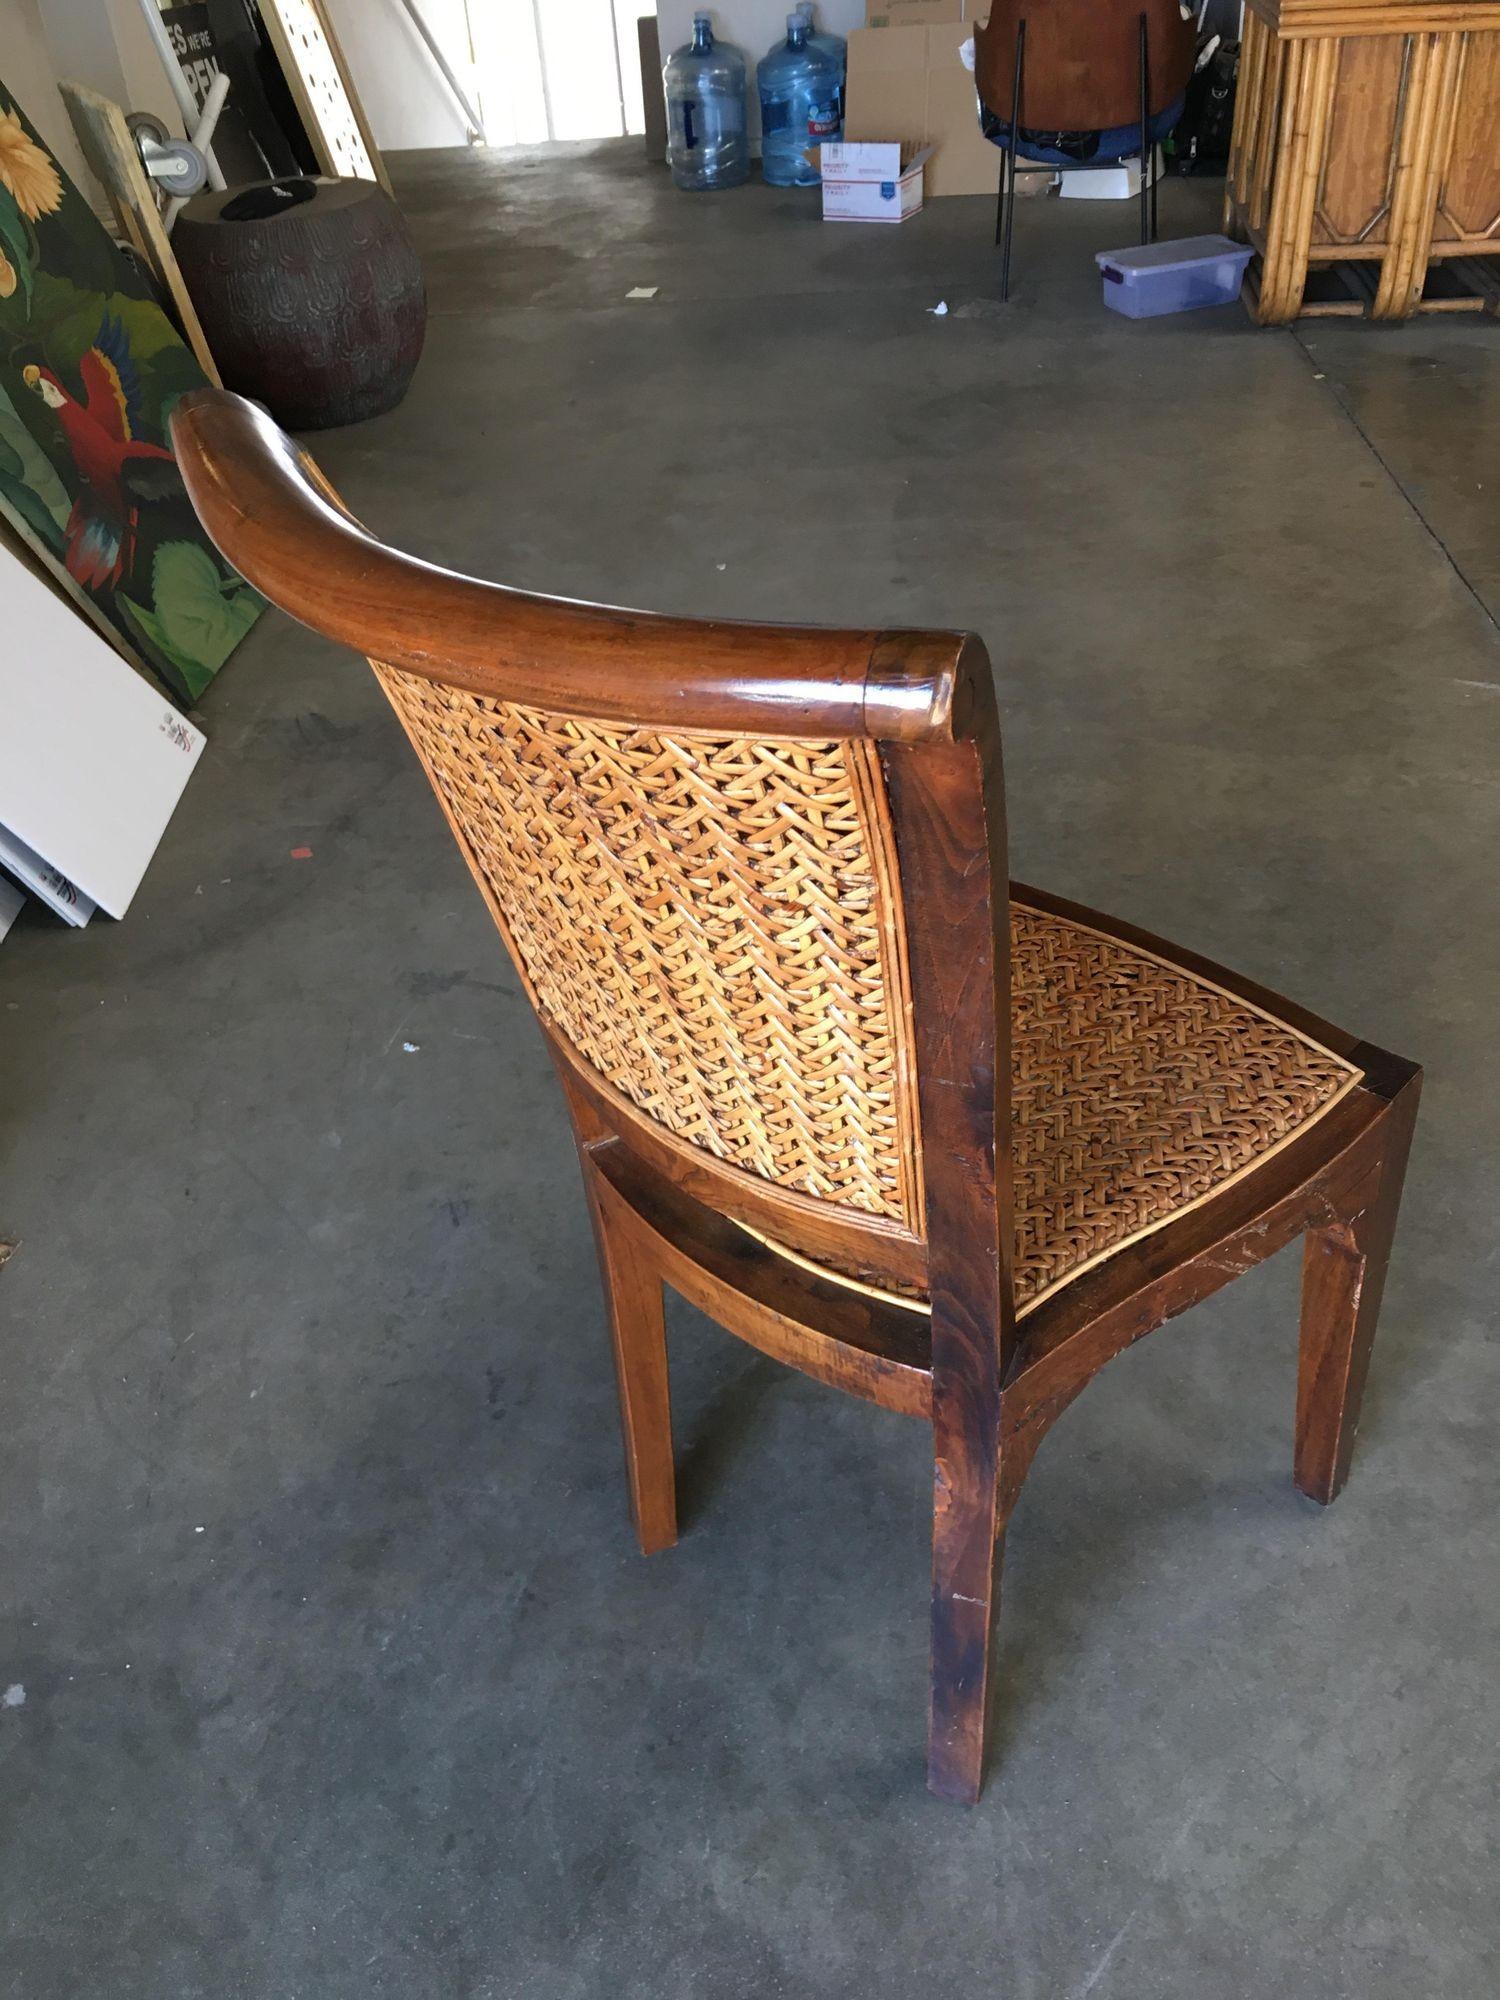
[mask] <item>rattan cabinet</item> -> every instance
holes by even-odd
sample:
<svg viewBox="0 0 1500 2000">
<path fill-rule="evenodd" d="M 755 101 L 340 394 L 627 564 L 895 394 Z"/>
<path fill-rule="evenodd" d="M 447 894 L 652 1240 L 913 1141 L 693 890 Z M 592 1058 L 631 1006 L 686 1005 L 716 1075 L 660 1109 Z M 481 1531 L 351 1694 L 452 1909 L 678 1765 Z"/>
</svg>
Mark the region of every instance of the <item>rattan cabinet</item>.
<svg viewBox="0 0 1500 2000">
<path fill-rule="evenodd" d="M 1343 314 L 1402 320 L 1417 311 L 1500 310 L 1500 0 L 1250 0 L 1245 17 L 1240 80 L 1226 201 L 1226 229 L 1261 253 L 1251 276 L 1252 307 L 1261 323 L 1282 324 L 1302 314 Z"/>
</svg>

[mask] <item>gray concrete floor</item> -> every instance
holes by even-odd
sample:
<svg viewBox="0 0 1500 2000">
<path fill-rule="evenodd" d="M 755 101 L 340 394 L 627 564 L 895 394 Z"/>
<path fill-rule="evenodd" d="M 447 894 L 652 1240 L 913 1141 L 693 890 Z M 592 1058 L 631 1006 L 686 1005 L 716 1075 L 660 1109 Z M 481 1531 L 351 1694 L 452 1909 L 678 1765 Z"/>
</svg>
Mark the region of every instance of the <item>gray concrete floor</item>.
<svg viewBox="0 0 1500 2000">
<path fill-rule="evenodd" d="M 1007 1564 L 999 1767 L 978 1810 L 939 1805 L 922 1790 L 928 1464 L 921 1430 L 778 1370 L 683 1308 L 672 1323 L 686 1534 L 674 1554 L 642 1562 L 627 1531 L 598 1288 L 562 1112 L 526 1007 L 426 790 L 364 665 L 269 617 L 204 701 L 212 745 L 127 921 L 73 935 L 29 917 L 0 951 L 6 1131 L 0 1233 L 22 1243 L 0 1280 L 3 1570 L 0 1715 L 2 1990 L 23 2000 L 318 2000 L 984 1994 L 1011 2000 L 1476 1999 L 1496 1989 L 1495 993 L 1500 744 L 1500 327 L 1466 320 L 1254 332 L 1236 309 L 1135 326 L 1103 312 L 1089 252 L 1131 234 L 1123 209 L 1050 204 L 1021 214 L 1016 299 L 1006 311 L 928 316 L 994 298 L 987 204 L 942 202 L 899 231 L 824 229 L 810 199 L 757 187 L 698 201 L 617 145 L 505 158 L 412 155 L 394 164 L 432 279 L 428 354 L 403 408 L 316 448 L 360 513 L 396 542 L 515 583 L 687 612 L 978 627 L 1003 690 L 1017 871 L 1216 954 L 1430 1068 L 1355 1478 L 1326 1515 L 1290 1487 L 1296 1253 L 1276 1259 L 1116 1363 L 1057 1429 L 1026 1488 Z M 1212 227 L 1214 189 L 1167 187 L 1166 232 Z"/>
</svg>

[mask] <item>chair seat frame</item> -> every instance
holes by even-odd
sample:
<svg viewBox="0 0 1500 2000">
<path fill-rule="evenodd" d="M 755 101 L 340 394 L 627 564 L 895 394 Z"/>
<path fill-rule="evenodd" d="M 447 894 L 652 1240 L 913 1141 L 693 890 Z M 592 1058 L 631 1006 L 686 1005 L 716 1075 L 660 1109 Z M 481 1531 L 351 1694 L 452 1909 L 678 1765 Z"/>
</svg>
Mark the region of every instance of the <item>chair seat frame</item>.
<svg viewBox="0 0 1500 2000">
<path fill-rule="evenodd" d="M 669 1547 L 677 1530 L 663 1288 L 669 1286 L 744 1341 L 821 1381 L 931 1423 L 934 1457 L 930 1786 L 947 1798 L 977 1799 L 983 1777 L 992 1639 L 1006 1526 L 1039 1443 L 1057 1417 L 1114 1355 L 1294 1239 L 1306 1238 L 1293 1474 L 1303 1493 L 1328 1503 L 1346 1479 L 1419 1092 L 1421 1072 L 1234 974 L 1148 934 L 1029 888 L 1017 898 L 1154 954 L 1310 1036 L 1358 1072 L 1355 1084 L 1247 1171 L 1016 1314 L 1011 1119 L 1010 906 L 998 716 L 990 660 L 974 635 L 739 625 L 667 618 L 529 595 L 443 571 L 391 550 L 359 527 L 314 468 L 262 413 L 238 397 L 203 389 L 181 399 L 171 420 L 174 450 L 199 516 L 226 559 L 285 611 L 391 670 L 554 714 L 654 728 L 874 743 L 891 821 L 903 909 L 924 1194 L 923 1231 L 792 1193 L 675 1138 L 594 1071 L 537 1003 L 571 1113 L 608 1307 L 632 1512 L 644 1551 Z M 476 879 L 508 944 L 505 914 L 466 847 Z M 926 1309 L 889 1295 L 918 1290 Z"/>
</svg>

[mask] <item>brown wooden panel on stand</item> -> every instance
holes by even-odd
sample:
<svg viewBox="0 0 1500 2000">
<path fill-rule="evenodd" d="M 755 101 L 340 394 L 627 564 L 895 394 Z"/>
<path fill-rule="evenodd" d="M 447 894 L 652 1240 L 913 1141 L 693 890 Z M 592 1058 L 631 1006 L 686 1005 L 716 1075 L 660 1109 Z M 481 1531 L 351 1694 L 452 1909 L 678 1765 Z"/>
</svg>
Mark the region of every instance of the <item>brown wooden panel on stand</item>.
<svg viewBox="0 0 1500 2000">
<path fill-rule="evenodd" d="M 1155 117 L 1179 95 L 1192 71 L 1196 36 L 1192 20 L 1185 20 L 1176 0 L 994 0 L 975 25 L 975 79 L 981 101 L 997 114 L 1007 114 L 1012 100 L 1019 23 L 1026 26 L 1023 130 L 1096 130 L 1139 123 L 1141 109 L 1140 20 L 1145 19 L 1149 51 L 1149 113 Z"/>
<path fill-rule="evenodd" d="M 178 461 L 204 523 L 235 567 L 295 617 L 370 655 L 541 1019 L 572 1116 L 607 1298 L 632 1514 L 643 1550 L 668 1548 L 677 1530 L 662 1287 L 668 1285 L 750 1344 L 825 1383 L 930 1423 L 934 1454 L 929 1784 L 942 1796 L 973 1801 L 981 1790 L 1004 1533 L 1035 1452 L 1053 1421 L 1112 1356 L 1295 1238 L 1308 1235 L 1294 1462 L 1302 1490 L 1327 1502 L 1345 1478 L 1414 1118 L 1419 1072 L 1272 993 L 1160 938 L 1006 879 L 1004 794 L 994 685 L 984 648 L 971 634 L 719 625 L 543 599 L 453 575 L 388 549 L 357 525 L 264 414 L 219 391 L 185 396 L 171 420 Z M 1289 63 L 1323 88 L 1334 59 L 1308 45 Z"/>
</svg>

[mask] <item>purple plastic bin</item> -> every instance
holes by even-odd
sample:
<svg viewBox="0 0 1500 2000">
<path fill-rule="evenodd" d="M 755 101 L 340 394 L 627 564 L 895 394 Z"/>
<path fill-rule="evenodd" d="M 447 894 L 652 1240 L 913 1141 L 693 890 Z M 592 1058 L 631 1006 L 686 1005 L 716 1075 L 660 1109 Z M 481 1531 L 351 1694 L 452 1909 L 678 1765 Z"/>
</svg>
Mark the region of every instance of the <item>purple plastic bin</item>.
<svg viewBox="0 0 1500 2000">
<path fill-rule="evenodd" d="M 1246 266 L 1254 252 L 1250 246 L 1239 244 L 1221 235 L 1207 235 L 1188 239 L 1133 246 L 1121 250 L 1095 253 L 1102 274 L 1104 303 L 1113 310 L 1133 318 L 1152 317 L 1196 308 L 1233 303 L 1240 291 Z"/>
</svg>

